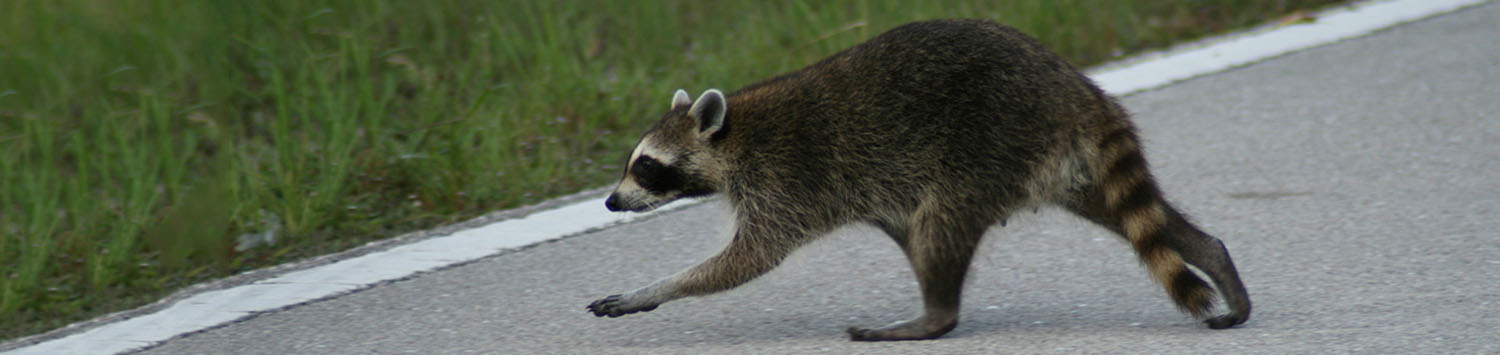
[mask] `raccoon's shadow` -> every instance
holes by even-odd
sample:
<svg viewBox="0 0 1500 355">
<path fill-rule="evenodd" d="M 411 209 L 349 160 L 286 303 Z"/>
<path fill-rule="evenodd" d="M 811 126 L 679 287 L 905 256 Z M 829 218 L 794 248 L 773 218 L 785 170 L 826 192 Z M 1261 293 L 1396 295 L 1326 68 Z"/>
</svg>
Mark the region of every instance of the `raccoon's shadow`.
<svg viewBox="0 0 1500 355">
<path fill-rule="evenodd" d="M 778 344 L 848 342 L 846 328 L 852 326 L 879 326 L 919 315 L 921 307 L 915 281 L 908 281 L 871 285 L 871 279 L 908 278 L 909 271 L 896 266 L 887 270 L 867 270 L 878 274 L 858 277 L 835 277 L 803 275 L 807 265 L 793 265 L 785 272 L 775 272 L 730 293 L 667 303 L 655 311 L 607 320 L 592 336 L 604 345 L 640 348 L 677 347 L 755 343 Z M 1017 290 L 988 295 L 975 294 L 967 298 L 958 328 L 939 339 L 965 339 L 999 337 L 1043 337 L 1092 334 L 1100 332 L 1161 332 L 1173 329 L 1202 330 L 1202 326 L 1174 311 L 1168 301 L 1154 295 L 1135 298 L 1103 293 L 1078 292 L 1068 297 L 1029 290 Z M 1096 302 L 1090 306 L 1079 302 Z M 981 279 L 974 282 L 995 282 Z"/>
<path fill-rule="evenodd" d="M 782 304 L 796 309 L 747 310 L 741 313 L 699 312 L 681 309 L 698 306 L 711 300 L 683 300 L 674 313 L 636 315 L 637 319 L 616 319 L 611 326 L 603 327 L 590 336 L 604 346 L 649 349 L 748 344 L 844 343 L 849 341 L 845 329 L 849 326 L 873 326 L 916 315 L 919 307 L 913 299 L 913 306 L 886 310 L 870 307 L 828 307 L 824 305 L 798 305 L 789 301 Z M 1059 305 L 1042 304 L 1038 306 L 1023 306 L 999 310 L 983 308 L 965 311 L 958 328 L 938 339 L 956 340 L 994 338 L 1047 338 L 1061 336 L 1082 336 L 1104 332 L 1115 333 L 1145 333 L 1158 334 L 1202 330 L 1202 326 L 1165 308 L 1155 315 L 1146 311 L 1127 311 L 1081 312 Z"/>
<path fill-rule="evenodd" d="M 655 311 L 606 320 L 592 336 L 612 346 L 677 346 L 797 341 L 849 341 L 845 328 L 879 326 L 920 315 L 920 292 L 908 262 L 898 247 L 881 232 L 867 225 L 855 224 L 842 228 L 797 251 L 775 270 L 732 291 L 701 298 L 689 298 L 667 303 Z M 1178 329 L 1202 329 L 1201 325 L 1177 312 L 1140 270 L 1135 269 L 1129 252 L 1113 240 L 1095 241 L 1112 236 L 1090 232 L 1087 226 L 1055 212 L 1017 218 L 1010 230 L 989 235 L 971 267 L 959 326 L 941 339 L 1038 334 L 1084 334 L 1101 331 Z M 1046 252 L 1058 250 L 1091 257 L 1057 258 Z"/>
</svg>

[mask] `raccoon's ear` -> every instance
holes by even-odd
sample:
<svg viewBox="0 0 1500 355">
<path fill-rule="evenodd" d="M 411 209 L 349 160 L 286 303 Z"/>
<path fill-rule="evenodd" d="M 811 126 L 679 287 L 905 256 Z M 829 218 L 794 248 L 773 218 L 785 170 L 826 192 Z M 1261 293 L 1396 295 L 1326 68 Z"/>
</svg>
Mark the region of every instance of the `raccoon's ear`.
<svg viewBox="0 0 1500 355">
<path fill-rule="evenodd" d="M 702 94 L 692 105 L 689 111 L 689 116 L 697 120 L 699 127 L 699 133 L 700 137 L 707 137 L 712 135 L 722 128 L 727 110 L 727 103 L 721 92 L 715 89 L 709 89 Z"/>
<path fill-rule="evenodd" d="M 687 107 L 693 103 L 689 95 L 685 90 L 680 89 L 675 92 L 672 102 L 671 110 L 675 110 L 682 107 Z"/>
</svg>

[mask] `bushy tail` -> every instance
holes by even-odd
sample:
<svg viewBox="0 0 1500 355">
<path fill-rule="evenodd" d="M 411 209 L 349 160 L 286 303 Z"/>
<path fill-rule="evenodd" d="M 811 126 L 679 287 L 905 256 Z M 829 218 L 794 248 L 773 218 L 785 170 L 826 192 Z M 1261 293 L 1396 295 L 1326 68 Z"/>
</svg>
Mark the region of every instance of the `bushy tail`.
<svg viewBox="0 0 1500 355">
<path fill-rule="evenodd" d="M 1249 316 L 1249 301 L 1226 251 L 1218 240 L 1196 228 L 1166 202 L 1150 173 L 1136 137 L 1131 127 L 1123 127 L 1104 136 L 1096 150 L 1090 174 L 1093 179 L 1066 202 L 1072 211 L 1121 235 L 1126 238 L 1154 279 L 1164 286 L 1168 294 L 1181 310 L 1200 319 L 1209 318 L 1216 293 L 1211 281 L 1224 292 L 1225 300 L 1231 311 L 1229 315 L 1208 320 L 1210 327 L 1221 328 L 1241 323 Z M 1206 280 L 1189 268 L 1196 268 L 1211 280 Z"/>
<path fill-rule="evenodd" d="M 1110 172 L 1104 179 L 1104 207 L 1118 218 L 1119 231 L 1129 242 L 1154 279 L 1164 286 L 1167 292 L 1181 310 L 1200 318 L 1208 316 L 1215 293 L 1209 284 L 1191 271 L 1178 251 L 1181 247 L 1173 248 L 1174 235 L 1187 223 L 1165 203 L 1156 185 L 1147 172 L 1145 162 L 1139 150 L 1134 150 L 1115 162 Z"/>
</svg>

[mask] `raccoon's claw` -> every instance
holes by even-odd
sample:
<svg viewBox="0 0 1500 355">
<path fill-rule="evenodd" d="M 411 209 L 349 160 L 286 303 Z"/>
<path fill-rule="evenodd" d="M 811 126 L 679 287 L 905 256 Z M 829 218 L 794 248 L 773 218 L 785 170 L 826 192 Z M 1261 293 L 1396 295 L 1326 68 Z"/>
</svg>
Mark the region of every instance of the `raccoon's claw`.
<svg viewBox="0 0 1500 355">
<path fill-rule="evenodd" d="M 1211 329 L 1225 329 L 1230 328 L 1245 322 L 1249 318 L 1246 316 L 1241 314 L 1232 313 L 1208 319 L 1203 322 Z"/>
<path fill-rule="evenodd" d="M 940 337 L 954 329 L 957 324 L 957 318 L 940 316 L 936 317 L 924 315 L 915 319 L 896 323 L 882 328 L 849 327 L 846 331 L 852 341 L 885 341 L 934 339 Z"/>
<path fill-rule="evenodd" d="M 622 300 L 622 295 L 616 294 L 594 301 L 586 308 L 597 317 L 607 316 L 612 318 L 634 313 L 651 311 L 655 309 L 658 305 L 652 305 L 644 307 L 634 308 L 627 307 Z"/>
</svg>

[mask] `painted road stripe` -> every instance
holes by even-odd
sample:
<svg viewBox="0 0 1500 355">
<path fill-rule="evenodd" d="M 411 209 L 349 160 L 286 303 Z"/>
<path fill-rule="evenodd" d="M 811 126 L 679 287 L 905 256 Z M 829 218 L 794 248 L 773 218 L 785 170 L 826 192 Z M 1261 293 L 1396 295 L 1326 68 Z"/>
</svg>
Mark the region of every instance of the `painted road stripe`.
<svg viewBox="0 0 1500 355">
<path fill-rule="evenodd" d="M 674 202 L 649 213 L 618 214 L 605 212 L 603 197 L 461 231 L 445 236 L 432 238 L 312 268 L 290 272 L 279 276 L 236 287 L 200 293 L 183 299 L 160 311 L 104 325 L 79 333 L 12 351 L 6 354 L 113 354 L 144 348 L 179 335 L 198 331 L 239 320 L 255 313 L 269 311 L 354 291 L 382 282 L 394 280 L 495 254 L 500 252 L 601 228 L 692 205 L 691 201 Z"/>
<path fill-rule="evenodd" d="M 616 214 L 605 211 L 600 198 L 436 237 L 236 287 L 200 293 L 178 301 L 160 311 L 92 328 L 78 333 L 7 352 L 11 354 L 112 354 L 141 349 L 180 335 L 229 323 L 259 312 L 270 311 L 336 295 L 517 248 L 634 220 L 651 214 Z M 1218 37 L 1181 49 L 1105 67 L 1089 74 L 1102 88 L 1116 95 L 1124 95 L 1243 65 L 1303 49 L 1368 34 L 1376 30 L 1486 2 L 1482 0 L 1395 0 L 1367 2 L 1318 13 L 1314 22 L 1266 28 Z M 677 202 L 659 209 L 656 213 L 689 206 L 691 202 Z"/>
<path fill-rule="evenodd" d="M 1266 28 L 1218 37 L 1166 53 L 1142 56 L 1139 62 L 1128 61 L 1121 66 L 1108 66 L 1088 74 L 1106 91 L 1120 96 L 1162 86 L 1175 82 L 1248 64 L 1295 51 L 1364 35 L 1380 29 L 1487 2 L 1489 0 L 1400 0 L 1366 2 L 1347 7 L 1333 9 L 1317 14 L 1314 22 Z"/>
</svg>

